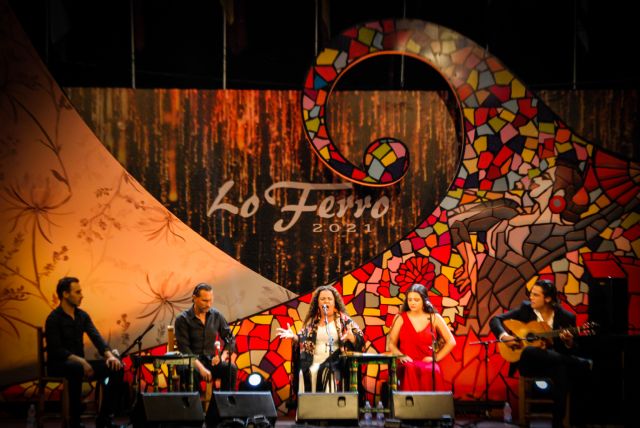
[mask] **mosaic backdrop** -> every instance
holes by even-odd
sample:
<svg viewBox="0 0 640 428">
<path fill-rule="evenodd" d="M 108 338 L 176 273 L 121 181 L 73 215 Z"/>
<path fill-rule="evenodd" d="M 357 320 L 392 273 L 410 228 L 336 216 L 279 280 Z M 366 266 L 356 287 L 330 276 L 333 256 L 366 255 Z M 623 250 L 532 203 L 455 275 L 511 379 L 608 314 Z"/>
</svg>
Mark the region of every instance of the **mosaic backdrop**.
<svg viewBox="0 0 640 428">
<path fill-rule="evenodd" d="M 459 103 L 464 139 L 462 158 L 454 181 L 436 209 L 388 250 L 336 281 L 352 315 L 364 326 L 370 352 L 384 352 L 386 334 L 405 291 L 414 281 L 429 285 L 432 300 L 448 320 L 459 342 L 451 357 L 443 362 L 445 377 L 451 383 L 457 397 L 482 397 L 484 372 L 489 369 L 489 397 L 515 396 L 515 380 L 507 377 L 507 366 L 490 346 L 490 367 L 483 367 L 480 347 L 473 343 L 489 335 L 488 321 L 492 316 L 516 305 L 525 298 L 527 288 L 540 277 L 554 280 L 567 307 L 577 313 L 579 323 L 587 320 L 588 286 L 583 280 L 586 262 L 610 254 L 608 261 L 627 274 L 630 288 L 630 328 L 635 331 L 639 328 L 637 275 L 639 170 L 638 165 L 615 156 L 582 139 L 498 60 L 476 44 L 453 31 L 423 21 L 390 21 L 372 22 L 346 31 L 319 55 L 306 80 L 302 100 L 305 131 L 314 151 L 329 168 L 344 179 L 366 186 L 392 185 L 409 173 L 410 156 L 405 145 L 391 134 L 372 142 L 362 154 L 363 163 L 345 155 L 347 142 L 333 139 L 327 116 L 327 106 L 338 78 L 352 66 L 374 55 L 402 53 L 430 64 L 447 80 Z M 274 357 L 282 343 L 274 337 L 274 328 L 291 323 L 300 329 L 305 300 L 301 299 L 237 323 L 237 332 L 248 346 L 238 359 L 244 366 L 270 373 L 280 399 L 289 395 L 287 365 L 278 366 Z M 372 371 L 365 382 L 369 393 L 379 392 L 384 378 Z M 263 350 L 253 347 L 262 340 Z"/>
<path fill-rule="evenodd" d="M 335 177 L 317 160 L 305 142 L 300 120 L 299 91 L 203 91 L 103 89 L 69 88 L 67 94 L 97 135 L 130 173 L 168 209 L 202 236 L 251 269 L 294 292 L 308 292 L 315 286 L 333 281 L 386 249 L 433 209 L 444 195 L 454 175 L 461 147 L 457 142 L 455 127 L 446 105 L 447 94 L 415 92 L 342 93 L 332 100 L 331 117 L 341 137 L 348 141 L 354 153 L 361 151 L 368 139 L 389 132 L 403 137 L 415 158 L 410 176 L 396 186 L 378 189 L 356 186 Z"/>
<path fill-rule="evenodd" d="M 298 98 L 295 94 L 174 91 L 144 91 L 138 96 L 156 98 L 147 104 L 125 91 L 95 92 L 107 102 L 93 104 L 86 95 L 70 90 L 95 123 L 100 139 L 93 135 L 35 56 L 4 5 L 0 14 L 5 32 L 0 39 L 4 82 L 2 94 L 2 235 L 2 338 L 7 347 L 1 361 L 2 371 L 21 381 L 33 363 L 32 326 L 40 325 L 56 302 L 51 290 L 58 276 L 77 274 L 86 286 L 86 308 L 115 347 L 126 345 L 151 322 L 158 326 L 145 343 L 145 352 L 163 353 L 164 328 L 178 310 L 188 306 L 188 293 L 196 281 L 216 284 L 216 304 L 233 323 L 239 349 L 236 361 L 244 376 L 258 370 L 271 380 L 277 407 L 285 413 L 289 396 L 291 344 L 275 337 L 275 328 L 289 324 L 298 329 L 309 305 L 310 293 L 295 296 L 289 288 L 314 281 L 290 281 L 300 260 L 286 257 L 286 249 L 272 257 L 286 267 L 260 275 L 232 257 L 235 231 L 251 246 L 250 221 L 238 223 L 224 212 L 209 227 L 225 228 L 231 246 L 220 250 L 190 229 L 204 226 L 201 197 L 196 208 L 182 205 L 204 189 L 207 196 L 231 176 L 239 191 L 231 200 L 262 192 L 266 183 L 252 185 L 247 178 L 291 177 L 319 184 L 354 183 L 355 193 L 382 192 L 399 212 L 389 227 L 381 219 L 377 239 L 385 239 L 380 248 L 360 230 L 350 240 L 322 232 L 334 241 L 316 281 L 328 280 L 341 290 L 349 312 L 365 331 L 368 352 L 384 352 L 388 329 L 410 283 L 427 283 L 432 300 L 454 330 L 458 345 L 442 363 L 445 378 L 457 398 L 472 399 L 484 396 L 484 350 L 472 342 L 488 336 L 488 317 L 520 302 L 526 289 L 539 276 L 555 279 L 565 305 L 586 321 L 588 286 L 584 279 L 589 261 L 615 268 L 630 281 L 630 331 L 639 329 L 637 165 L 584 140 L 494 57 L 463 36 L 433 24 L 415 21 L 380 21 L 347 30 L 319 55 Z M 411 55 L 436 69 L 449 83 L 459 107 L 457 117 L 419 128 L 416 122 L 362 119 L 353 105 L 374 106 L 383 94 L 346 95 L 341 117 L 326 105 L 342 97 L 331 90 L 347 67 L 379 53 Z M 606 93 L 611 99 L 598 111 L 596 103 L 566 103 L 567 111 L 598 138 L 617 142 L 615 148 L 630 155 L 629 142 L 636 136 L 637 94 Z M 490 345 L 489 356 L 490 399 L 516 396 L 516 379 L 507 376 L 507 365 Z M 387 371 L 370 365 L 364 382 L 368 393 L 379 391 Z M 241 126 L 235 115 L 253 103 L 248 111 L 268 112 L 260 126 Z M 5 388 L 4 398 L 30 397 L 34 383 L 28 381 Z M 301 118 L 274 116 L 290 99 L 301 104 Z M 197 180 L 203 161 L 219 160 L 220 172 Z M 330 261 L 332 255 L 345 258 L 341 246 L 357 247 L 353 265 Z M 430 164 L 443 167 L 436 189 L 424 190 L 432 178 Z M 404 122 L 434 138 L 401 135 Z M 295 131 L 298 122 L 311 144 L 306 152 Z M 375 127 L 382 121 L 389 128 L 361 136 L 358 128 Z M 404 191 L 416 197 L 434 199 L 406 205 Z M 393 99 L 423 99 L 424 94 L 391 94 Z M 258 202 L 249 196 L 244 218 L 249 218 Z M 448 183 L 451 162 L 445 153 L 455 153 L 458 162 Z M 115 159 L 138 167 L 136 176 L 123 169 Z M 630 107 L 615 110 L 611 120 L 596 120 L 616 106 Z M 260 152 L 258 166 L 246 161 L 253 151 Z M 457 123 L 460 138 L 447 145 L 441 140 L 455 135 Z M 229 111 L 228 124 L 210 119 Z M 272 282 L 277 270 L 287 281 Z M 149 109 L 147 116 L 129 109 Z M 151 380 L 147 366 L 142 379 Z M 550 105 L 559 94 L 549 93 Z M 442 152 L 430 158 L 435 146 Z M 122 114 L 118 122 L 109 114 Z M 115 157 L 103 148 L 102 139 Z"/>
</svg>

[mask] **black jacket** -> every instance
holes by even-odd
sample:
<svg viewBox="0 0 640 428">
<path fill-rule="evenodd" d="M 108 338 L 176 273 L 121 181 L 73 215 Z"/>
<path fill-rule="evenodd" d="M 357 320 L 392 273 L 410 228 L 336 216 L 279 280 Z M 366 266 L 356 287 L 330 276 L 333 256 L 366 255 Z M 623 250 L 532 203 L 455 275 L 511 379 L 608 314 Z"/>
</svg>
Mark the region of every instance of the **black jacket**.
<svg viewBox="0 0 640 428">
<path fill-rule="evenodd" d="M 537 320 L 537 317 L 529 301 L 525 301 L 517 308 L 496 316 L 490 320 L 490 329 L 498 340 L 503 333 L 509 333 L 505 328 L 503 324 L 504 320 L 512 319 L 526 323 Z M 576 316 L 556 303 L 554 310 L 554 317 L 552 329 L 557 330 L 576 326 Z M 570 353 L 570 350 L 567 348 L 559 337 L 554 337 L 552 346 L 555 351 L 565 354 Z M 510 374 L 512 375 L 517 367 L 517 362 L 511 365 Z"/>
</svg>

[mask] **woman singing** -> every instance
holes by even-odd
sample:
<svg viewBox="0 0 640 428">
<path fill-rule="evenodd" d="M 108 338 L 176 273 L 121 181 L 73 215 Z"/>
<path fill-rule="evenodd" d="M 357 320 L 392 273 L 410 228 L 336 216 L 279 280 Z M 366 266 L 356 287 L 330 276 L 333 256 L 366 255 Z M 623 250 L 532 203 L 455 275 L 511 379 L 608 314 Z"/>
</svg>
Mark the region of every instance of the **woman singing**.
<svg viewBox="0 0 640 428">
<path fill-rule="evenodd" d="M 408 289 L 401 313 L 396 318 L 389 334 L 388 350 L 395 355 L 402 355 L 398 369 L 399 389 L 405 391 L 429 391 L 434 390 L 434 378 L 437 385 L 440 381 L 441 375 L 439 366 L 436 362 L 441 360 L 452 350 L 456 343 L 455 339 L 443 318 L 436 310 L 428 299 L 426 287 L 420 284 L 414 284 Z M 440 337 L 444 343 L 436 352 L 434 362 L 434 348 L 438 342 Z"/>
<path fill-rule="evenodd" d="M 297 335 L 289 328 L 278 328 L 277 333 L 280 338 L 292 338 L 299 346 L 299 360 L 294 362 L 294 373 L 298 370 L 302 381 L 298 387 L 299 392 L 332 392 L 336 391 L 341 380 L 340 353 L 345 350 L 352 351 L 362 351 L 364 344 L 364 338 L 361 329 L 347 314 L 342 298 L 334 287 L 327 285 L 316 288 L 312 296 L 309 311 L 303 323 L 303 327 Z"/>
</svg>

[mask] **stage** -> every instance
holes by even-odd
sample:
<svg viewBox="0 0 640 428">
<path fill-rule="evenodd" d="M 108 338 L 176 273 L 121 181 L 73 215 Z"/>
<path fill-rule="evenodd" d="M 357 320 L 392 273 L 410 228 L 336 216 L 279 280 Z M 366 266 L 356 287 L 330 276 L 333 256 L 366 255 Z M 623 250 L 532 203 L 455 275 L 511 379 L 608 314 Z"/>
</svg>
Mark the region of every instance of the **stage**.
<svg viewBox="0 0 640 428">
<path fill-rule="evenodd" d="M 456 419 L 453 426 L 457 428 L 469 427 L 488 428 L 494 428 L 517 427 L 517 423 L 507 424 L 500 420 L 494 419 L 474 418 L 465 416 L 464 418 Z M 334 426 L 345 427 L 357 427 L 357 424 L 349 425 L 342 424 L 338 425 L 324 424 L 319 425 L 305 424 L 298 424 L 293 418 L 279 417 L 274 428 L 311 428 L 320 427 L 325 428 Z M 1 421 L 3 427 L 8 428 L 24 428 L 25 424 L 25 420 L 12 420 L 10 421 Z M 550 420 L 538 420 L 532 422 L 528 427 L 535 428 L 550 428 L 552 425 Z M 121 417 L 117 418 L 113 421 L 123 427 L 131 427 L 128 418 Z M 50 420 L 44 424 L 42 428 L 60 428 L 60 422 L 56 420 Z M 87 419 L 82 422 L 86 428 L 95 428 L 95 423 Z M 399 426 L 409 428 L 416 426 L 438 426 L 437 424 L 427 425 L 411 425 L 403 423 Z M 182 426 L 178 424 L 163 424 L 162 427 L 171 428 L 177 428 Z"/>
</svg>

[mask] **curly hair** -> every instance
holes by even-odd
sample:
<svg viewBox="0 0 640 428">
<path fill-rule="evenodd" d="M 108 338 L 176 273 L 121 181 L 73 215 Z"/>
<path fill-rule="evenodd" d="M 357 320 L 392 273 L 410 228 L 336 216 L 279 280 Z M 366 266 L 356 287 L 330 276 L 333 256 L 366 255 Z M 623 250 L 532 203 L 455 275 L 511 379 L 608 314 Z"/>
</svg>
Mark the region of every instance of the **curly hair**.
<svg viewBox="0 0 640 428">
<path fill-rule="evenodd" d="M 343 313 L 347 312 L 342 298 L 338 291 L 334 287 L 330 285 L 324 285 L 315 289 L 312 296 L 308 313 L 304 321 L 304 325 L 308 325 L 309 322 L 315 318 L 320 315 L 319 298 L 319 294 L 323 291 L 329 291 L 333 294 L 335 305 L 339 312 Z"/>
</svg>

